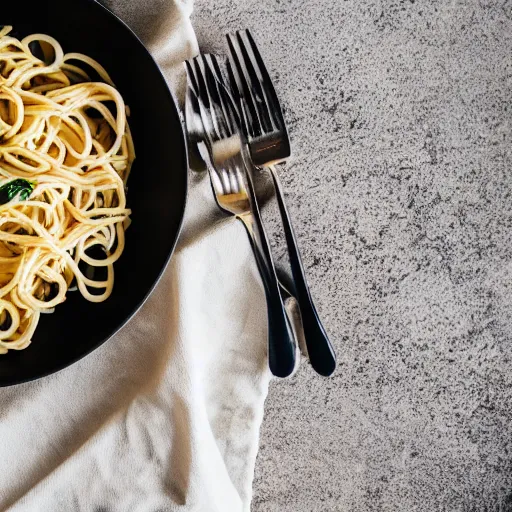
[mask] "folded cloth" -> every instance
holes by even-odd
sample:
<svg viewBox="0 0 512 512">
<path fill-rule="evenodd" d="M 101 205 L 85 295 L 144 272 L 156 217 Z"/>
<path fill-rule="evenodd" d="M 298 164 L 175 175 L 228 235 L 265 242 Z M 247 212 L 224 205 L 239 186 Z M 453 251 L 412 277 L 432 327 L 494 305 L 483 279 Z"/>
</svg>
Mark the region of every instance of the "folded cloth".
<svg viewBox="0 0 512 512">
<path fill-rule="evenodd" d="M 0 510 L 27 511 L 147 512 L 180 511 L 221 512 L 249 510 L 258 436 L 269 379 L 266 350 L 267 328 L 265 303 L 258 273 L 242 226 L 233 219 L 221 219 L 214 204 L 207 176 L 190 170 L 190 186 L 184 229 L 174 257 L 153 294 L 135 317 L 116 336 L 83 360 L 57 374 L 29 383 L 0 390 Z M 197 43 L 189 19 L 192 3 L 178 0 L 112 0 L 106 4 L 127 21 L 148 45 L 171 85 L 182 99 L 184 82 L 181 62 L 197 52 Z"/>
</svg>

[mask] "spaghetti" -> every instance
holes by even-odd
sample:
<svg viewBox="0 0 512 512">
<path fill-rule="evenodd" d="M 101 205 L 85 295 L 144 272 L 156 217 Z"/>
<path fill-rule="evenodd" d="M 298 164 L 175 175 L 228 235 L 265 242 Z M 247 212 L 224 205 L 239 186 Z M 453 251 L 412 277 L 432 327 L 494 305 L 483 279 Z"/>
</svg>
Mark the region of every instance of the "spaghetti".
<svg viewBox="0 0 512 512">
<path fill-rule="evenodd" d="M 65 300 L 67 291 L 75 285 L 86 299 L 95 302 L 105 301 L 111 293 L 114 281 L 113 265 L 124 250 L 124 233 L 129 221 L 130 210 L 126 206 L 126 184 L 135 155 L 127 118 L 127 108 L 104 68 L 88 56 L 76 53 L 64 54 L 60 44 L 48 35 L 34 34 L 20 40 L 9 35 L 12 27 L 4 27 L 0 32 L 0 204 L 0 260 L 0 354 L 23 349 L 29 345 L 42 313 L 48 313 Z"/>
</svg>

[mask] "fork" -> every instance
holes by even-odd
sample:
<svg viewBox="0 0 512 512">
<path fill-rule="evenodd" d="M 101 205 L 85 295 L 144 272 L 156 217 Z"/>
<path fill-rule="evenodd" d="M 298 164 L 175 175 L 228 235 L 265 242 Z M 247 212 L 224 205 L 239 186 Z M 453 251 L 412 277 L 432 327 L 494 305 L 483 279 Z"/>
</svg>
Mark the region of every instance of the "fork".
<svg viewBox="0 0 512 512">
<path fill-rule="evenodd" d="M 203 55 L 186 62 L 189 85 L 187 92 L 186 114 L 191 120 L 186 122 L 196 140 L 199 152 L 207 167 L 216 201 L 220 209 L 242 221 L 248 235 L 262 279 L 266 296 L 269 327 L 269 366 L 272 373 L 279 377 L 287 377 L 293 372 L 296 360 L 294 335 L 285 308 L 274 267 L 271 259 L 270 250 L 259 216 L 259 210 L 252 214 L 252 209 L 256 202 L 253 185 L 246 169 L 242 152 L 243 145 L 238 132 L 238 125 L 235 119 L 234 107 L 223 85 L 219 66 L 215 56 Z M 204 140 L 201 140 L 201 129 L 198 118 L 202 121 Z"/>
<path fill-rule="evenodd" d="M 269 75 L 259 51 L 249 30 L 239 31 L 235 35 L 227 34 L 229 53 L 228 72 L 233 88 L 233 93 L 239 107 L 242 124 L 241 128 L 248 141 L 250 156 L 253 165 L 257 168 L 265 167 L 269 169 L 275 186 L 277 200 L 285 234 L 296 295 L 301 314 L 306 345 L 311 364 L 316 372 L 327 377 L 334 372 L 336 365 L 334 351 L 319 317 L 312 299 L 290 217 L 286 207 L 283 190 L 274 164 L 285 161 L 291 154 L 289 138 L 279 101 Z"/>
</svg>

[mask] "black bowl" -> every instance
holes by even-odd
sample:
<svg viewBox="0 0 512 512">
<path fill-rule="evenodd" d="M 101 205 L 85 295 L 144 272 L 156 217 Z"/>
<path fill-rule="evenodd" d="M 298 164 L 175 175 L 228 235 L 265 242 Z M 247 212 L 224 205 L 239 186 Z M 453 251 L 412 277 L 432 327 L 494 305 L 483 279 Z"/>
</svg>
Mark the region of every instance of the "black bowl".
<svg viewBox="0 0 512 512">
<path fill-rule="evenodd" d="M 183 129 L 176 103 L 153 59 L 133 32 L 109 11 L 93 0 L 57 0 L 33 2 L 20 0 L 0 6 L 0 25 L 13 25 L 17 38 L 33 33 L 45 33 L 59 40 L 65 52 L 80 52 L 88 55 L 102 64 L 111 76 L 130 108 L 131 114 L 130 121 L 137 157 L 128 182 L 128 202 L 132 212 L 132 223 L 126 234 L 126 246 L 123 255 L 114 266 L 115 280 L 113 293 L 107 301 L 97 304 L 88 302 L 78 292 L 69 293 L 65 303 L 58 306 L 53 315 L 43 315 L 30 346 L 22 351 L 12 351 L 0 357 L 0 387 L 38 378 L 62 369 L 86 355 L 116 333 L 140 307 L 155 285 L 170 257 L 178 236 L 184 212 L 187 184 L 187 155 Z"/>
</svg>

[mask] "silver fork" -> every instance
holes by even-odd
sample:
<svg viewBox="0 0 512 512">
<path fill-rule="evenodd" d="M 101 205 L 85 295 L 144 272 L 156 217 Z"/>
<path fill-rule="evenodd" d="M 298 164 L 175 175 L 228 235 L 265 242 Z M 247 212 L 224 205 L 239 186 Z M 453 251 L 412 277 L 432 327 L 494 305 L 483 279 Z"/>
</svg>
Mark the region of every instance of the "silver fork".
<svg viewBox="0 0 512 512">
<path fill-rule="evenodd" d="M 296 359 L 293 330 L 287 315 L 272 260 L 269 247 L 258 212 L 252 213 L 252 207 L 256 204 L 254 190 L 250 177 L 246 182 L 247 173 L 242 153 L 243 145 L 238 132 L 238 126 L 233 105 L 223 85 L 219 66 L 215 56 L 205 55 L 186 62 L 188 81 L 186 115 L 190 117 L 190 131 L 199 139 L 197 145 L 201 156 L 207 167 L 217 204 L 225 212 L 236 217 L 242 221 L 250 240 L 266 293 L 269 328 L 269 366 L 272 373 L 280 377 L 287 377 L 294 371 Z M 198 116 L 202 121 L 204 141 L 201 137 Z"/>
<path fill-rule="evenodd" d="M 334 351 L 319 317 L 312 299 L 290 217 L 285 204 L 283 190 L 274 164 L 286 160 L 291 154 L 289 138 L 279 101 L 271 80 L 258 49 L 249 30 L 239 31 L 234 35 L 227 35 L 229 50 L 228 74 L 233 85 L 235 98 L 239 107 L 242 124 L 242 130 L 247 138 L 251 161 L 255 167 L 265 167 L 269 169 L 275 186 L 277 200 L 285 234 L 296 295 L 301 314 L 307 350 L 312 367 L 321 375 L 328 376 L 334 372 L 336 364 Z"/>
</svg>

